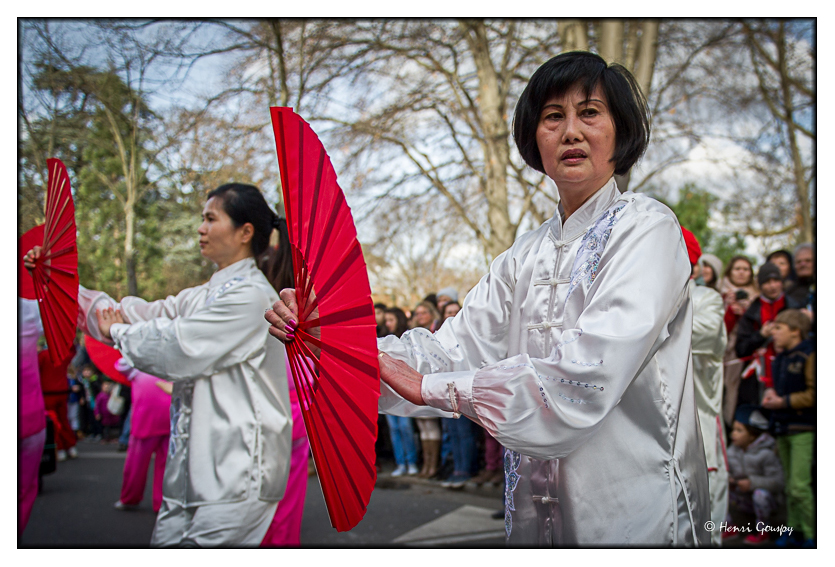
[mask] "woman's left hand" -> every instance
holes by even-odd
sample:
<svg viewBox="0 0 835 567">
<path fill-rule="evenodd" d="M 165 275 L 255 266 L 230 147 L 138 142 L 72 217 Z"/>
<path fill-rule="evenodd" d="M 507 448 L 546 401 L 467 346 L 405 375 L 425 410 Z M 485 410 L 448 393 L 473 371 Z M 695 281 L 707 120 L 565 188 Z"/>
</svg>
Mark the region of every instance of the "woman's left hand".
<svg viewBox="0 0 835 567">
<path fill-rule="evenodd" d="M 117 323 L 121 324 L 125 322 L 120 311 L 119 310 L 115 310 L 111 307 L 103 310 L 99 309 L 96 310 L 96 316 L 100 331 L 103 337 L 112 338 L 110 333 L 112 325 Z"/>
<path fill-rule="evenodd" d="M 384 353 L 380 352 L 378 358 L 380 369 L 381 379 L 393 389 L 397 393 L 408 401 L 416 405 L 422 406 L 426 405 L 422 397 L 421 390 L 423 376 L 407 364 Z"/>
</svg>

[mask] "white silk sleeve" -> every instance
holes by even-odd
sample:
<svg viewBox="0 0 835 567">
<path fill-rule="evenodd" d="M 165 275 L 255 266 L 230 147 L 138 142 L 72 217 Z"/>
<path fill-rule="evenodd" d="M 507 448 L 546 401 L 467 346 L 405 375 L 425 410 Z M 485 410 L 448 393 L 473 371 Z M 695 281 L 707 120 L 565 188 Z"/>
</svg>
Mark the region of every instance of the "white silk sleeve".
<svg viewBox="0 0 835 567">
<path fill-rule="evenodd" d="M 206 290 L 207 284 L 183 290 L 175 296 L 169 296 L 163 299 L 149 302 L 138 297 L 130 296 L 121 299 L 120 308 L 126 322 L 135 323 L 160 318 L 174 319 L 181 316 L 195 296 L 202 296 Z"/>
<path fill-rule="evenodd" d="M 244 283 L 230 289 L 207 305 L 186 316 L 168 318 L 170 305 L 163 302 L 143 305 L 132 313 L 149 314 L 159 312 L 162 316 L 126 325 L 114 325 L 111 331 L 116 346 L 131 365 L 144 372 L 171 380 L 179 380 L 213 375 L 227 367 L 243 362 L 256 355 L 262 349 L 269 324 L 263 319 L 263 311 L 270 306 L 269 297 L 258 287 Z"/>
<path fill-rule="evenodd" d="M 476 371 L 479 367 L 505 358 L 508 348 L 508 332 L 513 290 L 513 272 L 516 262 L 512 255 L 513 248 L 496 258 L 489 272 L 468 294 L 460 312 L 453 318 L 447 320 L 434 335 L 425 329 L 419 328 L 408 331 L 399 339 L 393 335 L 378 339 L 378 348 L 393 357 L 403 361 L 423 375 L 422 394 L 427 406 L 414 406 L 398 395 L 385 384 L 381 385 L 380 411 L 397 415 L 450 417 L 453 410 L 447 384 L 457 381 L 463 381 L 459 389 L 469 389 Z M 471 417 L 476 417 L 473 413 L 459 409 Z"/>
<path fill-rule="evenodd" d="M 691 332 L 689 319 L 681 328 L 674 329 L 672 324 L 684 302 L 689 301 L 689 263 L 678 224 L 672 217 L 664 216 L 624 228 L 617 241 L 613 238 L 601 259 L 599 270 L 586 298 L 586 304 L 574 327 L 563 330 L 558 343 L 547 358 L 532 358 L 524 353 L 480 369 L 473 378 L 471 392 L 462 383 L 458 403 L 465 413 L 473 412 L 485 428 L 506 448 L 543 460 L 563 458 L 589 439 L 672 332 Z"/>
<path fill-rule="evenodd" d="M 150 302 L 137 297 L 127 296 L 117 302 L 104 292 L 87 289 L 80 285 L 78 298 L 79 306 L 77 325 L 85 333 L 104 344 L 113 345 L 113 340 L 101 334 L 96 317 L 96 310 L 110 307 L 120 310 L 124 319 L 127 324 L 163 317 L 172 319 L 178 317 L 191 299 L 205 288 L 205 285 L 181 291 L 177 296 L 168 296 L 167 298 Z"/>
<path fill-rule="evenodd" d="M 104 292 L 86 289 L 79 284 L 78 301 L 78 305 L 77 326 L 86 334 L 101 342 L 112 346 L 113 342 L 109 337 L 105 337 L 101 334 L 96 316 L 96 309 L 104 309 L 109 307 L 118 308 L 118 303 Z"/>
</svg>

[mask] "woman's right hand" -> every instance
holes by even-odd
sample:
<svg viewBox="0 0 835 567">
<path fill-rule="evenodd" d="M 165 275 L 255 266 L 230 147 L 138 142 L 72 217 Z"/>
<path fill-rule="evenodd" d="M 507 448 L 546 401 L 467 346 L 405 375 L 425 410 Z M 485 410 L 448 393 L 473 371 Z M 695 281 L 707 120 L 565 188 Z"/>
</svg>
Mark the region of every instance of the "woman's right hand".
<svg viewBox="0 0 835 567">
<path fill-rule="evenodd" d="M 280 300 L 274 303 L 272 309 L 268 309 L 265 313 L 264 317 L 271 325 L 269 333 L 273 336 L 284 342 L 290 342 L 295 336 L 295 330 L 297 326 L 298 316 L 298 306 L 296 300 L 295 290 L 291 288 L 281 290 L 279 294 Z"/>
<path fill-rule="evenodd" d="M 29 250 L 26 254 L 23 259 L 25 268 L 30 271 L 34 270 L 35 266 L 35 262 L 41 257 L 41 253 L 42 249 L 41 246 L 36 246 Z"/>
<path fill-rule="evenodd" d="M 272 324 L 268 332 L 283 342 L 288 343 L 294 341 L 299 320 L 299 306 L 294 288 L 282 289 L 279 295 L 281 299 L 274 303 L 273 307 L 265 312 L 265 319 Z M 306 333 L 318 340 L 321 335 L 321 328 L 318 324 L 306 329 Z M 321 352 L 320 347 L 308 341 L 303 341 L 312 354 L 318 358 Z M 307 316 L 306 321 L 316 320 L 319 316 L 318 305 Z M 311 289 L 309 301 L 316 302 L 315 295 Z"/>
</svg>

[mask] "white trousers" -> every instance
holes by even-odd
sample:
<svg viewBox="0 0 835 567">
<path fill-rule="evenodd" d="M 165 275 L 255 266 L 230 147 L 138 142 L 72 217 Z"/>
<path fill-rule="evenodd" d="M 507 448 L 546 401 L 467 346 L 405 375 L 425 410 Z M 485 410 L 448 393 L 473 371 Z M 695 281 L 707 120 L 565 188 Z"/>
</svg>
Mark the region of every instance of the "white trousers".
<svg viewBox="0 0 835 567">
<path fill-rule="evenodd" d="M 162 505 L 158 514 L 151 541 L 151 547 L 258 547 L 263 539 L 275 514 L 279 502 L 267 502 L 257 499 L 260 492 L 260 478 L 257 473 L 257 468 L 253 468 L 249 496 L 246 500 L 232 503 L 213 503 L 196 506 L 183 506 L 172 500 L 165 498 L 164 492 Z"/>
<path fill-rule="evenodd" d="M 184 507 L 174 502 L 164 499 L 157 518 L 151 541 L 151 547 L 258 547 L 267 531 L 277 508 L 277 502 L 265 502 L 257 499 L 257 491 L 253 491 L 256 497 L 241 502 Z"/>
</svg>

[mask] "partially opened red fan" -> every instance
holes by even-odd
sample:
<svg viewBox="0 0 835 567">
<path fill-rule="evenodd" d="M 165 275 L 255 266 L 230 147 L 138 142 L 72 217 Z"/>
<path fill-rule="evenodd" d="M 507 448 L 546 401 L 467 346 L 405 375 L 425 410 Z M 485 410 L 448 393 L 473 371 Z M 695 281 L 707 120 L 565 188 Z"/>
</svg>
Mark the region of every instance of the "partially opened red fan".
<svg viewBox="0 0 835 567">
<path fill-rule="evenodd" d="M 48 174 L 48 183 L 45 202 L 45 218 L 41 257 L 37 261 L 32 274 L 35 294 L 38 301 L 46 339 L 53 363 L 57 365 L 68 353 L 75 336 L 78 307 L 78 286 L 76 234 L 75 215 L 68 174 L 63 163 L 59 159 L 51 158 L 47 160 Z"/>
<path fill-rule="evenodd" d="M 33 300 L 37 299 L 35 292 L 34 282 L 31 274 L 25 267 L 23 260 L 25 254 L 36 246 L 42 246 L 44 238 L 44 224 L 36 226 L 25 233 L 19 238 L 19 243 L 18 254 L 19 258 L 18 281 L 18 294 L 20 298 Z"/>
<path fill-rule="evenodd" d="M 115 366 L 117 362 L 122 356 L 118 350 L 102 343 L 85 334 L 85 347 L 90 358 L 97 368 L 108 377 L 115 381 L 124 385 L 130 386 L 130 381 L 128 377 L 117 370 Z"/>
<path fill-rule="evenodd" d="M 376 322 L 366 267 L 351 214 L 325 149 L 311 127 L 289 108 L 271 107 L 271 116 L 275 135 L 295 276 L 295 285 L 300 317 L 295 340 L 288 344 L 287 352 L 318 474 L 332 525 L 339 531 L 349 531 L 363 518 L 376 480 L 375 451 L 380 383 L 376 341 Z M 308 345 L 321 348 L 320 356 L 315 356 Z"/>
</svg>

